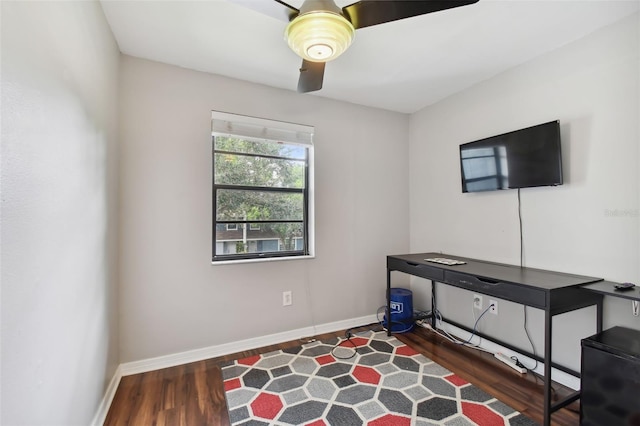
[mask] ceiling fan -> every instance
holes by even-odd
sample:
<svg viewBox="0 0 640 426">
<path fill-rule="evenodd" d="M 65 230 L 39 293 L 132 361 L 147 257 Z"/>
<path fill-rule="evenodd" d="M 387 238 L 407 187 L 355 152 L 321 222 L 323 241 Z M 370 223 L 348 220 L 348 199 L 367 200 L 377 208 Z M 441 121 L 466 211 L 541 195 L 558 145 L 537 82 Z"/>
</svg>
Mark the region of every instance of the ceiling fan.
<svg viewBox="0 0 640 426">
<path fill-rule="evenodd" d="M 333 0 L 305 0 L 299 10 L 281 0 L 231 0 L 231 1 L 288 22 L 285 32 L 285 37 L 291 49 L 303 59 L 297 90 L 302 93 L 316 91 L 322 88 L 325 64 L 341 55 L 351 44 L 355 30 L 362 28 L 457 7 L 473 4 L 479 0 L 362 0 L 341 8 L 337 6 Z"/>
</svg>

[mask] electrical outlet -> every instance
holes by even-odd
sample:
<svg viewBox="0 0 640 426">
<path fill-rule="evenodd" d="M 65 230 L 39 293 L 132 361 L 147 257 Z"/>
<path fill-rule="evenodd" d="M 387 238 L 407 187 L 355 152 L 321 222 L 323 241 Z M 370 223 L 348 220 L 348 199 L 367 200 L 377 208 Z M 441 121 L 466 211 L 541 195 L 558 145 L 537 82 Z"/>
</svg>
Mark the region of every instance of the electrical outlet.
<svg viewBox="0 0 640 426">
<path fill-rule="evenodd" d="M 282 294 L 282 302 L 283 306 L 288 306 L 292 305 L 292 291 L 284 291 Z"/>
<path fill-rule="evenodd" d="M 494 300 L 489 300 L 489 305 L 490 307 L 489 312 L 495 315 L 498 315 L 498 302 Z"/>
<path fill-rule="evenodd" d="M 476 309 L 482 309 L 483 299 L 482 301 L 482 296 L 477 294 L 473 294 L 473 307 Z"/>
</svg>

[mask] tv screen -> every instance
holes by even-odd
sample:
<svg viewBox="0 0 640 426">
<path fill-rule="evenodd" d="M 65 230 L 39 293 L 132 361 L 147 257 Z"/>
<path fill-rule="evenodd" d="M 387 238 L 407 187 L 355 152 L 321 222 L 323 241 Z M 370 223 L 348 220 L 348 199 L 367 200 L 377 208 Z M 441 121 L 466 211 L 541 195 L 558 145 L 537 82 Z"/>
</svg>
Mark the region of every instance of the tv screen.
<svg viewBox="0 0 640 426">
<path fill-rule="evenodd" d="M 463 193 L 543 186 L 554 186 L 563 184 L 560 134 L 559 121 L 552 121 L 523 129 L 467 143 L 460 145 L 460 156 Z"/>
</svg>

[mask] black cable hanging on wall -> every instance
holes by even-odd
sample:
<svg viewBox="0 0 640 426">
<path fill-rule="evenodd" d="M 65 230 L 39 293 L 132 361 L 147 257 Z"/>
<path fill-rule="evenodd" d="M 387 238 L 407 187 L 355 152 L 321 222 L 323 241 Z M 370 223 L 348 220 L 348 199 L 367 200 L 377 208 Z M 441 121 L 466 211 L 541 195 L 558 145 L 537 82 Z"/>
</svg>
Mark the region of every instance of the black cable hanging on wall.
<svg viewBox="0 0 640 426">
<path fill-rule="evenodd" d="M 521 199 L 520 188 L 517 189 L 518 207 L 519 228 L 520 244 L 520 268 L 524 267 L 524 250 L 523 233 L 522 212 Z M 537 354 L 535 346 L 531 337 L 528 330 L 527 323 L 527 306 L 523 304 L 524 320 L 524 330 L 527 337 L 532 348 L 532 351 L 535 356 Z M 536 369 L 538 365 L 538 362 L 536 358 L 534 367 L 532 368 L 524 367 L 531 371 Z"/>
</svg>

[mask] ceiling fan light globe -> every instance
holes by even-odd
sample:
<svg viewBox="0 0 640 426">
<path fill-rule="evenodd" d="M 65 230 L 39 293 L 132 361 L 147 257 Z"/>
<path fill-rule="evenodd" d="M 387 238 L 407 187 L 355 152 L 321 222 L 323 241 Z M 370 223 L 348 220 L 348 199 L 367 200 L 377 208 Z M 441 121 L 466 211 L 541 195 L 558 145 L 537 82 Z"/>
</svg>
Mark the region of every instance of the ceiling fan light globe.
<svg viewBox="0 0 640 426">
<path fill-rule="evenodd" d="M 291 49 L 300 57 L 313 62 L 328 62 L 340 56 L 351 44 L 355 31 L 353 25 L 344 17 L 336 13 L 320 11 L 316 11 L 300 15 L 290 22 L 285 31 L 285 37 Z"/>
</svg>

